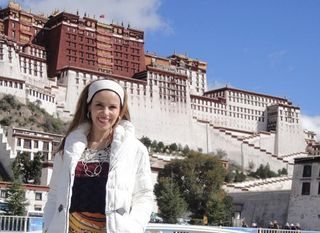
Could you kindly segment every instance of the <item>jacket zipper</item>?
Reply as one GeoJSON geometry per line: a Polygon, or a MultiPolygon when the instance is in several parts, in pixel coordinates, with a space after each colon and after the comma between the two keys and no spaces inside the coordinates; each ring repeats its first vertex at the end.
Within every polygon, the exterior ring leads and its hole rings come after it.
{"type": "Polygon", "coordinates": [[[66,233],[69,231],[67,231],[69,227],[69,207],[71,199],[70,201],[69,199],[70,195],[71,181],[71,172],[69,172],[69,186],[68,186],[69,188],[67,196],[66,214],[65,219],[66,217],[65,227],[64,232],[66,233]]]}

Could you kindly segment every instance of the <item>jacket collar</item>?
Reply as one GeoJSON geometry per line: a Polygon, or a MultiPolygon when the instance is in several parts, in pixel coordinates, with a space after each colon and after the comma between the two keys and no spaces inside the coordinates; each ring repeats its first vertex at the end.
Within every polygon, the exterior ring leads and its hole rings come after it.
{"type": "MultiPolygon", "coordinates": [[[[64,149],[64,158],[70,163],[71,167],[75,167],[83,152],[86,149],[88,141],[87,140],[87,136],[89,133],[90,127],[90,123],[84,123],[80,125],[66,137],[64,149]]],[[[110,167],[113,167],[119,159],[119,156],[115,156],[120,149],[127,140],[128,139],[134,137],[135,133],[132,123],[126,120],[121,120],[117,126],[114,131],[113,140],[111,144],[110,167]]]]}

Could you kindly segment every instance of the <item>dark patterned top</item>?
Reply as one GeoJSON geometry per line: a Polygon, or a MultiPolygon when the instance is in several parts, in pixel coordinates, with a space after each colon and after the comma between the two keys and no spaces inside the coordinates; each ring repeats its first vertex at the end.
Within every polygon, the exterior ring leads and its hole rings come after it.
{"type": "Polygon", "coordinates": [[[99,213],[104,214],[106,202],[105,198],[106,192],[106,184],[108,177],[109,163],[109,159],[110,149],[106,147],[104,150],[96,151],[90,150],[86,150],[81,157],[81,158],[76,167],[74,183],[72,189],[71,205],[69,212],[82,212],[99,213]]]}

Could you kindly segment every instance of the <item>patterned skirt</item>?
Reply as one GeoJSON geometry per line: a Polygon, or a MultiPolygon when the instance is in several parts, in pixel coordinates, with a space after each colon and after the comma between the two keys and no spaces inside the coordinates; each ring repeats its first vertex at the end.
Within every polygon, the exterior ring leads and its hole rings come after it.
{"type": "Polygon", "coordinates": [[[106,216],[103,214],[98,213],[80,212],[74,212],[69,214],[69,233],[106,233],[106,216]]]}

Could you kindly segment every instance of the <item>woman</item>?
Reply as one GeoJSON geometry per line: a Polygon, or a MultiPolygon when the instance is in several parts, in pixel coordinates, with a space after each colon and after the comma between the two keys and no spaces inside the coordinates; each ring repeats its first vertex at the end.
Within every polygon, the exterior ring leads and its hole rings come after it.
{"type": "Polygon", "coordinates": [[[61,144],[55,157],[53,171],[48,198],[44,211],[44,231],[49,233],[86,232],[99,233],[103,232],[112,233],[143,233],[151,215],[153,201],[151,175],[148,153],[146,149],[136,138],[134,134],[134,129],[130,121],[126,95],[122,87],[116,82],[109,80],[97,80],[86,86],[80,95],[75,114],[67,133],[61,144]]]}

